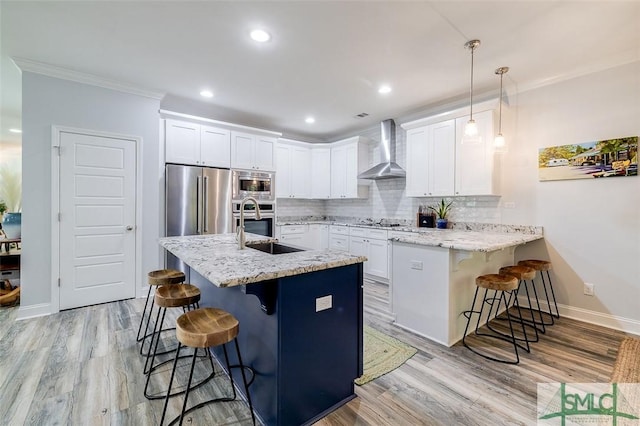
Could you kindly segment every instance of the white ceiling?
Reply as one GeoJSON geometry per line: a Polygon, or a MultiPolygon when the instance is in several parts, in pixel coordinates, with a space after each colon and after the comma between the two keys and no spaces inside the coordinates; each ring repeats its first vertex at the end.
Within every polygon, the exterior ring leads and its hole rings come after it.
{"type": "Polygon", "coordinates": [[[482,42],[475,55],[475,86],[478,93],[496,92],[500,81],[493,71],[500,66],[510,66],[504,85],[519,90],[630,62],[640,60],[640,1],[534,1],[346,2],[310,1],[284,2],[209,1],[135,2],[61,2],[1,1],[2,114],[4,127],[20,114],[20,96],[9,57],[30,59],[166,93],[165,106],[192,104],[212,118],[267,128],[309,140],[327,140],[366,128],[383,119],[405,117],[420,109],[468,97],[470,54],[463,46],[468,39],[477,38],[482,42]],[[258,46],[247,35],[256,26],[271,32],[272,41],[258,46]],[[393,87],[391,94],[379,95],[376,88],[383,82],[393,87]],[[206,101],[198,95],[204,87],[214,91],[215,97],[206,101]],[[317,122],[311,125],[303,122],[306,115],[313,115],[317,122]],[[365,112],[371,116],[357,120],[354,115],[365,112]]]}

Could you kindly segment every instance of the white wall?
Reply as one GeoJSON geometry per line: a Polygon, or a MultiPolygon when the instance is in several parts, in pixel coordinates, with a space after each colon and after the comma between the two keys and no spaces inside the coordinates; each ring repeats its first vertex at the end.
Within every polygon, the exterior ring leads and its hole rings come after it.
{"type": "MultiPolygon", "coordinates": [[[[501,214],[503,223],[522,224],[541,224],[544,228],[545,238],[543,246],[553,263],[560,302],[569,306],[640,321],[640,177],[632,177],[538,182],[537,151],[542,147],[586,142],[620,137],[640,135],[640,62],[623,66],[522,93],[517,96],[514,119],[510,121],[511,134],[506,133],[510,149],[502,164],[502,202],[515,202],[516,209],[502,209],[501,214]],[[584,281],[595,284],[595,297],[583,296],[584,281]]],[[[525,258],[529,253],[520,251],[520,256],[525,258]]]]}
{"type": "Polygon", "coordinates": [[[160,183],[158,100],[27,72],[23,72],[23,148],[22,152],[23,184],[21,291],[21,312],[30,312],[30,308],[38,306],[43,314],[51,300],[51,154],[52,125],[67,126],[142,137],[143,180],[142,184],[143,198],[142,247],[142,272],[157,268],[160,261],[160,252],[156,241],[160,234],[160,205],[159,201],[160,183]]]}

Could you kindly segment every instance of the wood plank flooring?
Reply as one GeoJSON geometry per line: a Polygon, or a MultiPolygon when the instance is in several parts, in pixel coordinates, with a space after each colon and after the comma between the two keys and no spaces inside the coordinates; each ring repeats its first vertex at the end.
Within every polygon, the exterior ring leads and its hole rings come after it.
{"type": "MultiPolygon", "coordinates": [[[[536,424],[536,386],[537,382],[608,382],[619,346],[624,333],[568,319],[562,318],[533,344],[531,353],[521,353],[521,364],[514,366],[488,361],[470,352],[460,344],[448,348],[398,328],[392,324],[388,304],[388,286],[365,281],[365,323],[416,347],[419,352],[398,369],[356,389],[358,397],[320,421],[316,425],[493,425],[536,424]]],[[[149,401],[142,395],[146,379],[142,373],[144,361],[135,338],[144,299],[117,302],[61,312],[55,315],[16,322],[17,308],[0,308],[0,401],[0,425],[154,425],[159,423],[163,400],[149,401]]],[[[245,403],[240,401],[214,404],[192,413],[186,421],[192,425],[251,425],[250,414],[245,403]]],[[[220,395],[230,391],[226,376],[221,375],[193,393],[190,402],[197,403],[213,394],[220,395]]],[[[152,376],[149,392],[160,394],[168,380],[169,363],[152,376]]],[[[169,419],[179,413],[181,398],[173,398],[169,407],[169,419]]],[[[207,371],[200,368],[195,377],[203,377],[207,371]]],[[[499,355],[504,348],[498,347],[493,351],[499,355]]],[[[180,365],[183,372],[187,368],[186,361],[180,365]]]]}

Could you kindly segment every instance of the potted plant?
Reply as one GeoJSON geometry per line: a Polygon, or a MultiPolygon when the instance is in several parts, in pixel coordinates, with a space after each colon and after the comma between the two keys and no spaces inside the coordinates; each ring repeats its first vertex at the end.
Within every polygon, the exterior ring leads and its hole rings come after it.
{"type": "Polygon", "coordinates": [[[4,213],[7,211],[7,206],[5,202],[2,200],[0,200],[0,222],[1,224],[4,213]]]}
{"type": "Polygon", "coordinates": [[[452,205],[452,201],[446,204],[444,199],[441,199],[440,203],[434,206],[429,206],[428,208],[433,211],[436,215],[437,219],[436,220],[436,227],[439,229],[446,229],[448,221],[447,216],[452,205]]]}

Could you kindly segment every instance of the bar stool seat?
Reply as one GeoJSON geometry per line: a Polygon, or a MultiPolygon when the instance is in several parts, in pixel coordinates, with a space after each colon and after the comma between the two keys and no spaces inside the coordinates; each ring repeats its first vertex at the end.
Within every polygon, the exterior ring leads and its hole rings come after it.
{"type": "MultiPolygon", "coordinates": [[[[151,295],[152,287],[156,287],[181,283],[185,281],[185,274],[181,271],[173,269],[163,269],[159,270],[155,270],[148,273],[148,283],[149,287],[147,296],[141,317],[138,331],[136,341],[139,342],[150,336],[147,334],[154,304],[154,300],[152,299],[151,308],[147,314],[147,308],[151,295]],[[147,317],[146,325],[144,335],[141,336],[142,328],[145,316],[146,313],[147,317]]],[[[142,346],[144,346],[144,342],[143,342],[140,349],[140,353],[142,354],[142,346]]]]}
{"type": "MultiPolygon", "coordinates": [[[[157,356],[178,350],[176,356],[180,357],[179,353],[179,349],[172,349],[162,352],[158,352],[158,346],[163,328],[167,309],[181,307],[185,310],[198,309],[201,296],[200,288],[190,284],[183,283],[159,287],[156,291],[154,298],[155,304],[159,307],[154,328],[152,335],[152,344],[145,360],[144,372],[147,376],[144,392],[146,399],[163,399],[165,394],[150,395],[148,389],[150,381],[151,373],[159,367],[172,360],[169,359],[156,365],[154,365],[157,356]]],[[[200,386],[214,376],[211,375],[196,386],[200,386]]],[[[213,360],[210,360],[213,368],[213,360]]]]}
{"type": "Polygon", "coordinates": [[[519,280],[512,275],[500,274],[489,274],[476,277],[476,289],[470,310],[463,312],[467,322],[462,341],[464,346],[474,353],[487,359],[499,362],[513,364],[519,363],[518,346],[530,353],[529,340],[526,333],[524,321],[512,321],[512,316],[507,308],[506,313],[510,334],[495,330],[489,326],[489,322],[492,318],[492,313],[495,304],[497,312],[499,305],[494,303],[501,300],[507,305],[506,294],[513,295],[514,306],[518,308],[518,313],[521,317],[517,296],[519,280]],[[474,332],[475,335],[502,340],[512,344],[513,348],[514,358],[504,357],[499,358],[484,352],[468,343],[467,338],[467,333],[474,314],[478,314],[474,332]],[[476,310],[476,302],[480,288],[484,289],[484,295],[480,304],[480,310],[476,310]],[[514,330],[514,323],[521,325],[523,338],[516,337],[514,330]],[[491,333],[480,330],[482,321],[491,333]],[[489,305],[489,311],[487,315],[483,316],[485,305],[489,305]],[[489,295],[489,291],[493,291],[493,295],[489,295]]]}
{"type": "Polygon", "coordinates": [[[552,268],[552,264],[550,261],[534,259],[520,260],[517,265],[520,265],[530,267],[540,272],[540,276],[547,301],[548,311],[544,313],[550,315],[552,325],[554,322],[554,318],[558,318],[560,317],[554,290],[550,275],[550,271],[552,268]],[[553,307],[555,308],[555,312],[552,311],[552,306],[551,301],[553,301],[553,307]],[[551,292],[551,299],[549,298],[549,292],[551,292]],[[545,273],[547,278],[545,281],[545,273]],[[548,293],[547,286],[549,289],[548,293]]]}
{"type": "MultiPolygon", "coordinates": [[[[233,315],[221,309],[215,308],[202,308],[182,314],[176,321],[176,336],[179,343],[179,347],[184,346],[194,348],[190,372],[180,416],[169,423],[174,424],[178,419],[181,426],[185,414],[214,402],[233,401],[237,397],[231,368],[236,366],[230,365],[226,344],[234,341],[241,373],[253,424],[255,424],[255,419],[245,371],[246,366],[243,365],[237,338],[239,331],[239,322],[233,315]],[[191,385],[195,362],[197,349],[205,347],[210,354],[209,348],[222,345],[229,378],[233,393],[232,397],[221,397],[206,401],[187,409],[187,405],[189,393],[193,388],[191,385]]],[[[160,423],[161,426],[164,421],[174,379],[178,357],[177,352],[174,363],[160,423]]]]}
{"type": "MultiPolygon", "coordinates": [[[[514,276],[519,280],[519,289],[523,286],[527,297],[528,305],[527,307],[522,306],[521,308],[528,313],[531,318],[521,318],[519,319],[534,327],[535,338],[530,341],[539,341],[538,331],[545,334],[545,324],[540,307],[536,287],[532,284],[536,274],[535,269],[521,265],[514,265],[500,268],[499,273],[514,276]],[[527,281],[531,281],[533,297],[537,307],[534,308],[527,281]],[[537,312],[538,318],[535,317],[537,312]]],[[[509,300],[509,305],[507,305],[507,310],[510,306],[511,299],[509,300]]]]}
{"type": "Polygon", "coordinates": [[[195,304],[199,302],[201,295],[200,289],[194,285],[188,284],[180,284],[176,285],[160,287],[156,292],[154,299],[156,304],[161,307],[167,308],[172,307],[181,307],[195,304]]]}

